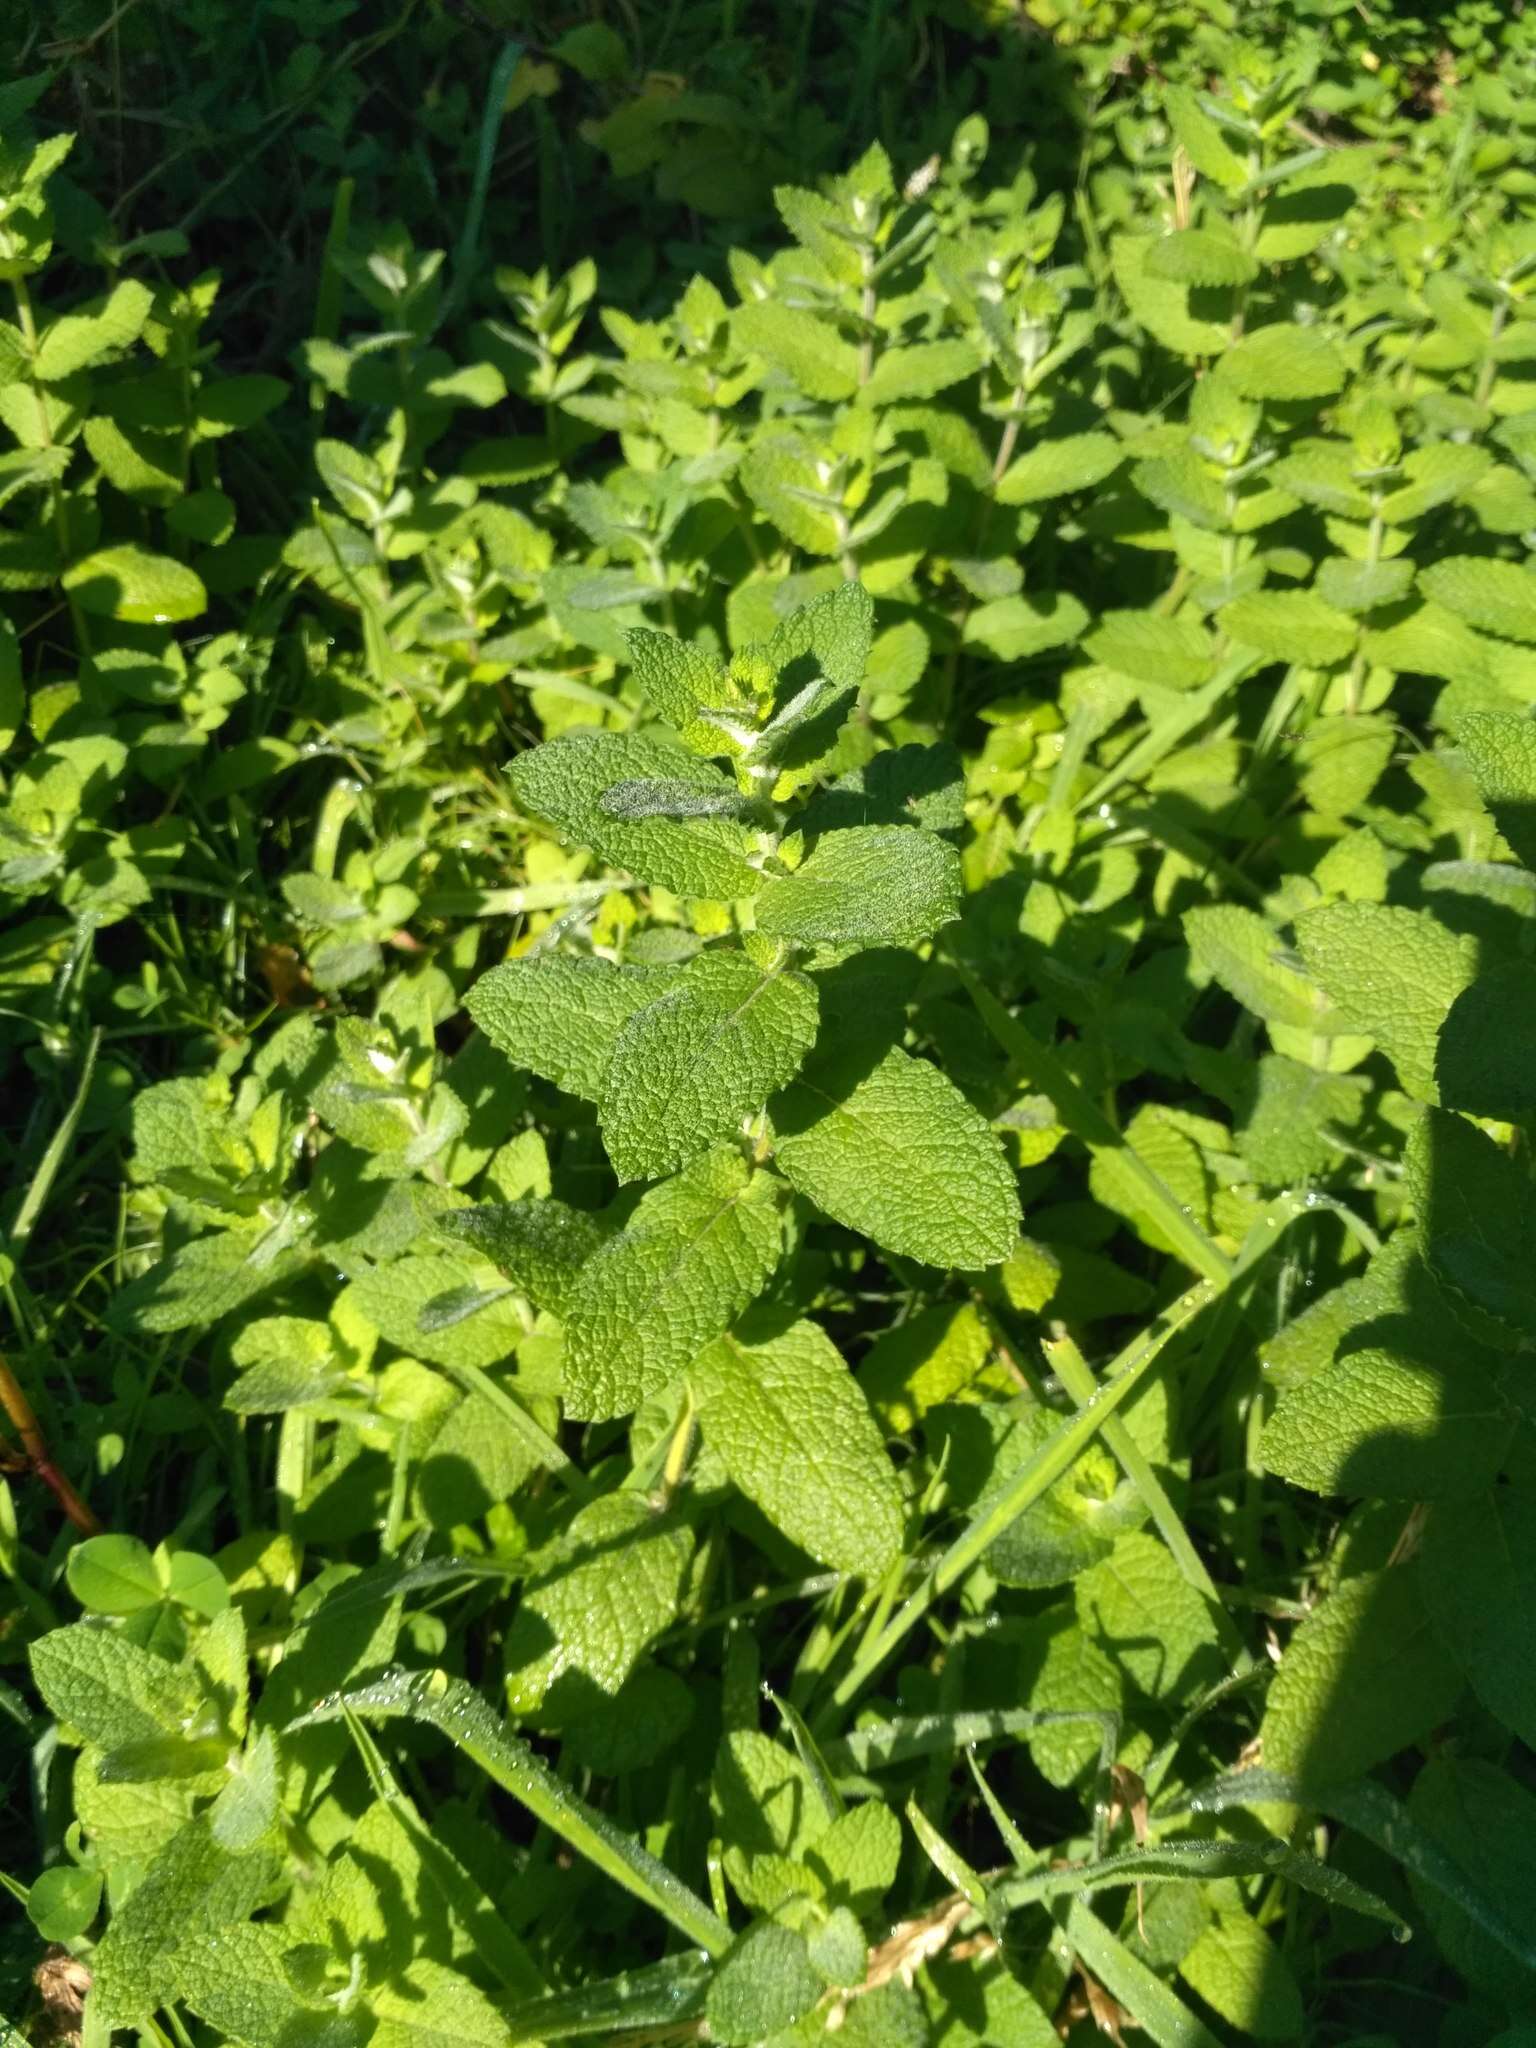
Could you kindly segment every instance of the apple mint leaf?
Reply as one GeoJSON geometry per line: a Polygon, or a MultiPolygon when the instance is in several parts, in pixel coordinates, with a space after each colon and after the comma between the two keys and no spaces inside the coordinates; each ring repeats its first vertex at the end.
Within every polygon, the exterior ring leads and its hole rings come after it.
{"type": "Polygon", "coordinates": [[[1288,400],[1327,398],[1340,389],[1345,377],[1345,362],[1335,343],[1317,327],[1304,327],[1288,322],[1277,322],[1255,329],[1230,346],[1223,335],[1220,375],[1245,399],[1288,400]]]}
{"type": "Polygon", "coordinates": [[[744,799],[733,789],[702,791],[678,779],[641,779],[619,782],[603,790],[598,805],[605,815],[620,820],[640,820],[653,818],[734,817],[744,809],[744,799]]]}
{"type": "Polygon", "coordinates": [[[1185,1698],[1222,1677],[1223,1663],[1215,1617],[1205,1597],[1188,1579],[1160,1537],[1138,1531],[1119,1538],[1110,1555],[1075,1579],[1074,1592],[1081,1625],[1108,1656],[1120,1663],[1134,1688],[1152,1699],[1185,1698]]]}
{"type": "Polygon", "coordinates": [[[817,2003],[825,1986],[811,1960],[805,1935],[766,1919],[749,1925],[725,1955],[706,1994],[705,2013],[711,2039],[729,2048],[748,2048],[793,2025],[817,2003]]]}
{"type": "Polygon", "coordinates": [[[699,718],[700,709],[716,710],[733,702],[733,693],[728,674],[720,661],[708,651],[651,628],[633,628],[626,636],[630,661],[640,689],[653,710],[679,733],[691,750],[705,754],[730,752],[719,726],[699,718]]]}
{"type": "Polygon", "coordinates": [[[120,1630],[79,1622],[43,1636],[32,1645],[30,1658],[34,1682],[54,1717],[86,1740],[111,1748],[181,1734],[196,1709],[199,1691],[192,1673],[143,1648],[120,1630]]]}
{"type": "Polygon", "coordinates": [[[1515,1122],[1536,1116],[1536,966],[1529,961],[1510,960],[1495,964],[1456,995],[1440,1029],[1435,1056],[1435,1071],[1440,1100],[1446,1107],[1497,1120],[1515,1122]]]}
{"type": "Polygon", "coordinates": [[[721,1456],[733,1481],[785,1536],[827,1567],[877,1580],[901,1552],[904,1520],[901,1489],[864,1395],[835,1346],[815,1322],[801,1321],[775,1335],[756,1341],[730,1333],[721,1337],[695,1359],[687,1374],[698,1405],[706,1443],[721,1456]]]}
{"type": "Polygon", "coordinates": [[[861,826],[917,826],[944,837],[964,830],[965,770],[957,748],[949,744],[926,746],[914,745],[886,749],[867,762],[849,770],[811,799],[802,817],[801,828],[809,838],[837,829],[861,826]]]}
{"type": "Polygon", "coordinates": [[[507,2024],[482,1990],[442,1962],[422,1954],[411,1961],[398,1978],[376,1988],[368,2001],[377,2026],[368,2038],[368,2048],[507,2048],[510,2038],[507,2024]]]}
{"type": "Polygon", "coordinates": [[[528,1198],[508,1203],[486,1203],[447,1212],[434,1220],[435,1232],[494,1264],[518,1290],[538,1305],[559,1309],[581,1265],[596,1251],[603,1234],[591,1217],[552,1197],[528,1198]]]}
{"type": "Polygon", "coordinates": [[[1431,1628],[1414,1566],[1402,1565],[1343,1581],[1293,1633],[1268,1693],[1262,1731],[1264,1765],[1317,1785],[1350,1781],[1432,1730],[1452,1713],[1463,1679],[1431,1628]]]}
{"type": "Polygon", "coordinates": [[[1358,631],[1354,618],[1336,610],[1311,591],[1264,590],[1243,596],[1220,608],[1216,621],[1232,637],[1270,659],[1323,668],[1345,658],[1351,651],[1358,631]]]}
{"type": "Polygon", "coordinates": [[[1255,912],[1238,905],[1222,904],[1192,909],[1184,914],[1183,929],[1195,966],[1268,1024],[1311,1033],[1324,1031],[1329,1004],[1325,995],[1300,969],[1285,958],[1286,950],[1272,927],[1255,912]]]}
{"type": "Polygon", "coordinates": [[[1286,1391],[1262,1432],[1265,1467],[1296,1484],[1322,1494],[1413,1500],[1463,1496],[1485,1487],[1500,1462],[1514,1422],[1485,1369],[1470,1355],[1430,1361],[1376,1345],[1342,1352],[1298,1387],[1286,1391]]]}
{"type": "Polygon", "coordinates": [[[1295,2042],[1304,2033],[1305,2011],[1301,1989],[1277,1942],[1247,1912],[1237,1910],[1218,1913],[1177,1966],[1182,1979],[1245,2040],[1295,2042]]]}
{"type": "Polygon", "coordinates": [[[683,896],[730,900],[755,892],[762,877],[747,861],[743,830],[728,817],[679,818],[660,816],[631,819],[609,815],[601,800],[612,787],[641,781],[666,782],[707,797],[734,797],[734,784],[712,765],[647,735],[573,731],[517,757],[508,773],[513,792],[525,810],[552,823],[566,841],[592,849],[606,863],[683,896]]]}
{"type": "Polygon", "coordinates": [[[697,957],[659,998],[631,1016],[618,1034],[597,1101],[605,1146],[621,1182],[667,1174],[733,1131],[794,1076],[817,1035],[818,1009],[815,989],[804,976],[779,968],[762,970],[740,953],[712,952],[697,957]]]}
{"type": "Polygon", "coordinates": [[[792,1185],[836,1220],[894,1252],[939,1267],[977,1268],[999,1262],[1013,1249],[1021,1211],[1013,1173],[987,1121],[934,1065],[893,1047],[872,1067],[865,1049],[852,1045],[803,1073],[772,1105],[777,1163],[792,1185]]]}
{"type": "MultiPolygon", "coordinates": [[[[1473,712],[1460,719],[1456,729],[1457,744],[1503,836],[1526,867],[1536,869],[1536,720],[1510,712],[1473,712]]],[[[1536,584],[1523,570],[1521,577],[1536,584]]]]}
{"type": "Polygon", "coordinates": [[[603,1245],[584,1266],[566,1301],[563,1399],[571,1416],[600,1419],[630,1412],[674,1378],[754,1300],[778,1262],[781,1250],[778,1185],[772,1175],[753,1172],[738,1153],[722,1146],[643,1195],[624,1231],[603,1245]]]}
{"type": "Polygon", "coordinates": [[[1153,612],[1114,610],[1105,613],[1083,644],[1094,660],[1134,680],[1175,689],[1192,689],[1209,680],[1215,669],[1215,646],[1208,628],[1195,618],[1169,618],[1153,612]]]}
{"type": "Polygon", "coordinates": [[[1421,1581],[1426,1605],[1441,1640],[1467,1676],[1483,1704],[1529,1745],[1536,1736],[1536,1499],[1526,1487],[1496,1483],[1467,1499],[1439,1503],[1426,1520],[1420,1556],[1421,1581]]]}
{"type": "Polygon", "coordinates": [[[479,978],[465,997],[466,1008],[490,1042],[518,1066],[533,1071],[568,1092],[596,1101],[620,1029],[635,1012],[656,999],[677,977],[674,967],[622,967],[598,958],[553,957],[501,963],[479,978]]]}
{"type": "Polygon", "coordinates": [[[245,1921],[270,1893],[279,1859],[264,1851],[236,1857],[217,1842],[204,1815],[186,1822],[157,1855],[126,1900],[119,1904],[92,1958],[91,2010],[97,2025],[107,2028],[141,2025],[176,1992],[181,1950],[245,1921]]]}
{"type": "Polygon", "coordinates": [[[1405,1156],[1407,1183],[1418,1214],[1426,1259],[1461,1320],[1482,1340],[1501,1349],[1528,1345],[1536,1336],[1536,1271],[1530,1255],[1536,1221],[1536,1194],[1523,1163],[1462,1116],[1432,1109],[1412,1132],[1405,1156]]]}
{"type": "Polygon", "coordinates": [[[282,2041],[319,2037],[328,2008],[300,1995],[287,1962],[300,1942],[286,1928],[266,1923],[251,1922],[189,1937],[179,1945],[175,1972],[178,1994],[197,2016],[223,2035],[256,2048],[279,2048],[282,2041]]]}
{"type": "Polygon", "coordinates": [[[860,826],[823,833],[800,869],[762,884],[755,907],[759,930],[800,943],[868,946],[916,944],[959,915],[962,869],[956,848],[929,833],[902,826],[860,826]]]}
{"type": "Polygon", "coordinates": [[[650,1642],[673,1622],[693,1546],[692,1532],[674,1517],[659,1514],[641,1493],[621,1490],[591,1503],[575,1516],[564,1536],[541,1555],[526,1583],[505,1643],[508,1705],[513,1713],[558,1723],[614,1698],[650,1642]]]}
{"type": "Polygon", "coordinates": [[[1419,584],[1429,597],[1470,624],[1504,638],[1526,642],[1536,641],[1536,577],[1519,564],[1478,556],[1448,556],[1433,562],[1420,571],[1419,584]]]}
{"type": "Polygon", "coordinates": [[[1440,1027],[1453,1000],[1473,977],[1475,943],[1428,914],[1400,906],[1360,902],[1338,902],[1307,911],[1296,923],[1297,945],[1305,964],[1329,997],[1343,1026],[1371,1038],[1392,1062],[1404,1090],[1424,1102],[1436,1101],[1435,1050],[1440,1027]]]}
{"type": "Polygon", "coordinates": [[[1086,489],[1108,478],[1125,461],[1125,446],[1112,435],[1101,432],[1086,432],[1038,442],[1012,464],[999,480],[995,492],[997,503],[1010,506],[1030,504],[1086,489]]]}

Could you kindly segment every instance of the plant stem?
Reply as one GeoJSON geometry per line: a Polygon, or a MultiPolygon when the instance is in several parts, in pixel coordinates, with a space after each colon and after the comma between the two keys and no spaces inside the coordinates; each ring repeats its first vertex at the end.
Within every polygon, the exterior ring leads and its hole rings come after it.
{"type": "Polygon", "coordinates": [[[52,1461],[46,1440],[29,1401],[8,1363],[0,1355],[0,1404],[17,1433],[32,1473],[53,1491],[66,1518],[84,1537],[101,1533],[102,1525],[84,1499],[52,1461]]]}

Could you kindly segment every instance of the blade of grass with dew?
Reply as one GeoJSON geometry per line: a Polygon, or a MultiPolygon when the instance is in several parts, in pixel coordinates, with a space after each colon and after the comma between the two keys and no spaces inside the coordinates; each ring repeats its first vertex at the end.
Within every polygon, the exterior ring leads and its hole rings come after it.
{"type": "Polygon", "coordinates": [[[638,1842],[577,1796],[518,1738],[511,1733],[472,1686],[441,1671],[413,1673],[394,1671],[369,1684],[327,1697],[289,1726],[296,1728],[341,1719],[349,1711],[362,1719],[403,1718],[437,1730],[541,1822],[623,1888],[656,1911],[706,1952],[717,1957],[731,1945],[731,1931],[689,1887],[638,1842]]]}
{"type": "Polygon", "coordinates": [[[1065,1473],[1094,1438],[1106,1416],[1113,1414],[1154,1368],[1169,1342],[1220,1298],[1209,1281],[1199,1281],[1183,1295],[1116,1359],[1090,1406],[1065,1420],[1034,1456],[1022,1465],[985,1513],[978,1514],[930,1570],[891,1621],[863,1647],[830,1696],[830,1707],[845,1708],[886,1663],[937,1599],[968,1572],[994,1540],[1065,1473]]]}

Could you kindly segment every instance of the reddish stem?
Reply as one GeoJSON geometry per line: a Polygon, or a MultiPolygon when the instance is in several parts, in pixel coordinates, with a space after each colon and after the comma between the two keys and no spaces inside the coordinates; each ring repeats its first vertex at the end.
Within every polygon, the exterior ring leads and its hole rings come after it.
{"type": "Polygon", "coordinates": [[[101,1524],[87,1503],[52,1461],[47,1444],[30,1403],[10,1367],[0,1355],[0,1403],[19,1437],[29,1470],[53,1492],[63,1512],[72,1525],[85,1536],[101,1533],[101,1524]]]}

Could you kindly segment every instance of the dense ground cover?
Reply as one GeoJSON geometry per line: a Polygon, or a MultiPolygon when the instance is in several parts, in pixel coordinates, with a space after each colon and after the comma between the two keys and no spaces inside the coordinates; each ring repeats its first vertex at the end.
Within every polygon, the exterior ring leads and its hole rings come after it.
{"type": "Polygon", "coordinates": [[[927,2044],[1292,2041],[1518,2048],[1536,2037],[1536,1386],[1536,825],[1536,247],[1532,33],[1491,6],[1370,21],[1356,8],[903,7],[362,12],[205,4],[179,18],[66,7],[0,100],[0,1048],[6,1063],[0,1527],[0,2013],[22,2037],[397,2048],[560,2041],[927,2044]]]}

